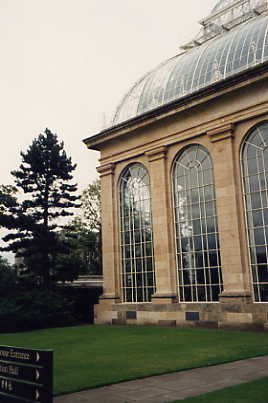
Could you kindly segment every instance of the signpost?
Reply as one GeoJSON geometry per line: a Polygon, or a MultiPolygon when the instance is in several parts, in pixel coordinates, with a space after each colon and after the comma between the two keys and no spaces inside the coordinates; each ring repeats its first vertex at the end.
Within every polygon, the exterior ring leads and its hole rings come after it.
{"type": "Polygon", "coordinates": [[[37,402],[42,403],[53,403],[53,383],[52,379],[53,369],[53,350],[38,350],[28,349],[6,346],[0,346],[0,402],[11,403],[18,403],[22,402],[33,403],[37,402]]]}

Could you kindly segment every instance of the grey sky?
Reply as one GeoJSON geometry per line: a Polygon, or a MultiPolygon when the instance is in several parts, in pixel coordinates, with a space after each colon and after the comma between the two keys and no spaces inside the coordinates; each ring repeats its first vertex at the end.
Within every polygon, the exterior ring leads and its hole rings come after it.
{"type": "Polygon", "coordinates": [[[81,190],[96,177],[95,168],[98,164],[98,152],[87,151],[81,140],[101,130],[103,122],[103,114],[110,116],[125,93],[136,80],[149,70],[167,58],[177,54],[179,45],[186,42],[196,35],[199,30],[197,21],[206,16],[215,4],[215,0],[75,0],[0,0],[0,44],[1,52],[0,75],[0,99],[2,144],[0,161],[2,177],[1,183],[12,183],[10,171],[17,168],[20,162],[19,151],[25,149],[46,126],[57,133],[64,142],[67,151],[78,165],[75,178],[81,190]]]}

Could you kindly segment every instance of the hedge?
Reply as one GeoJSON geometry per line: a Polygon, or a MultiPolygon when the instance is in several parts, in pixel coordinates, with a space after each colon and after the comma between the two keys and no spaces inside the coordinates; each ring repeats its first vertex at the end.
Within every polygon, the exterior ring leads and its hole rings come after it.
{"type": "Polygon", "coordinates": [[[66,326],[84,323],[93,323],[94,318],[93,311],[94,304],[98,302],[98,298],[102,291],[100,287],[91,288],[67,286],[58,286],[51,290],[45,290],[37,288],[30,289],[23,287],[18,287],[7,295],[2,295],[0,299],[0,333],[15,332],[37,329],[66,326]]]}

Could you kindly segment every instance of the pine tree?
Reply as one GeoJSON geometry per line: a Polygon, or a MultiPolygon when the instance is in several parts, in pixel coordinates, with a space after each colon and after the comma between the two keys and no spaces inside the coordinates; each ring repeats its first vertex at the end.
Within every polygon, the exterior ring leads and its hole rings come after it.
{"type": "Polygon", "coordinates": [[[16,197],[14,196],[17,190],[14,186],[10,185],[0,185],[0,214],[1,214],[7,211],[8,208],[13,206],[16,205],[16,197]]]}
{"type": "Polygon", "coordinates": [[[4,257],[0,255],[0,293],[1,297],[6,295],[16,287],[16,272],[15,270],[5,257],[4,257]]]}
{"type": "Polygon", "coordinates": [[[9,207],[8,211],[0,215],[0,224],[15,231],[7,235],[4,240],[9,243],[5,250],[12,251],[24,257],[26,264],[29,263],[29,269],[40,281],[43,286],[49,288],[54,277],[53,263],[57,255],[65,252],[68,248],[67,243],[59,237],[58,232],[60,218],[72,215],[72,208],[79,206],[76,195],[77,185],[69,183],[73,178],[72,173],[76,167],[65,153],[63,143],[58,141],[57,135],[46,129],[44,133],[39,135],[31,144],[26,152],[21,152],[22,162],[18,170],[10,172],[14,176],[16,187],[24,192],[25,196],[23,201],[9,207]]]}

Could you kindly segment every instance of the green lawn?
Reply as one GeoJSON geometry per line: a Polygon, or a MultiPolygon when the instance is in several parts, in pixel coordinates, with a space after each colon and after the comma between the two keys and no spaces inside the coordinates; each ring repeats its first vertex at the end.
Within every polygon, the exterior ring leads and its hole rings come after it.
{"type": "Polygon", "coordinates": [[[268,354],[268,333],[245,332],[199,329],[182,329],[165,327],[107,326],[78,326],[11,334],[0,334],[0,344],[28,348],[53,349],[55,353],[54,390],[55,394],[79,390],[145,376],[229,361],[259,355],[268,354]]]}
{"type": "MultiPolygon", "coordinates": [[[[214,392],[191,398],[185,399],[183,401],[186,403],[255,403],[268,403],[268,377],[252,382],[237,386],[227,388],[214,392]]],[[[179,400],[171,403],[180,403],[182,400],[179,400]]]]}

